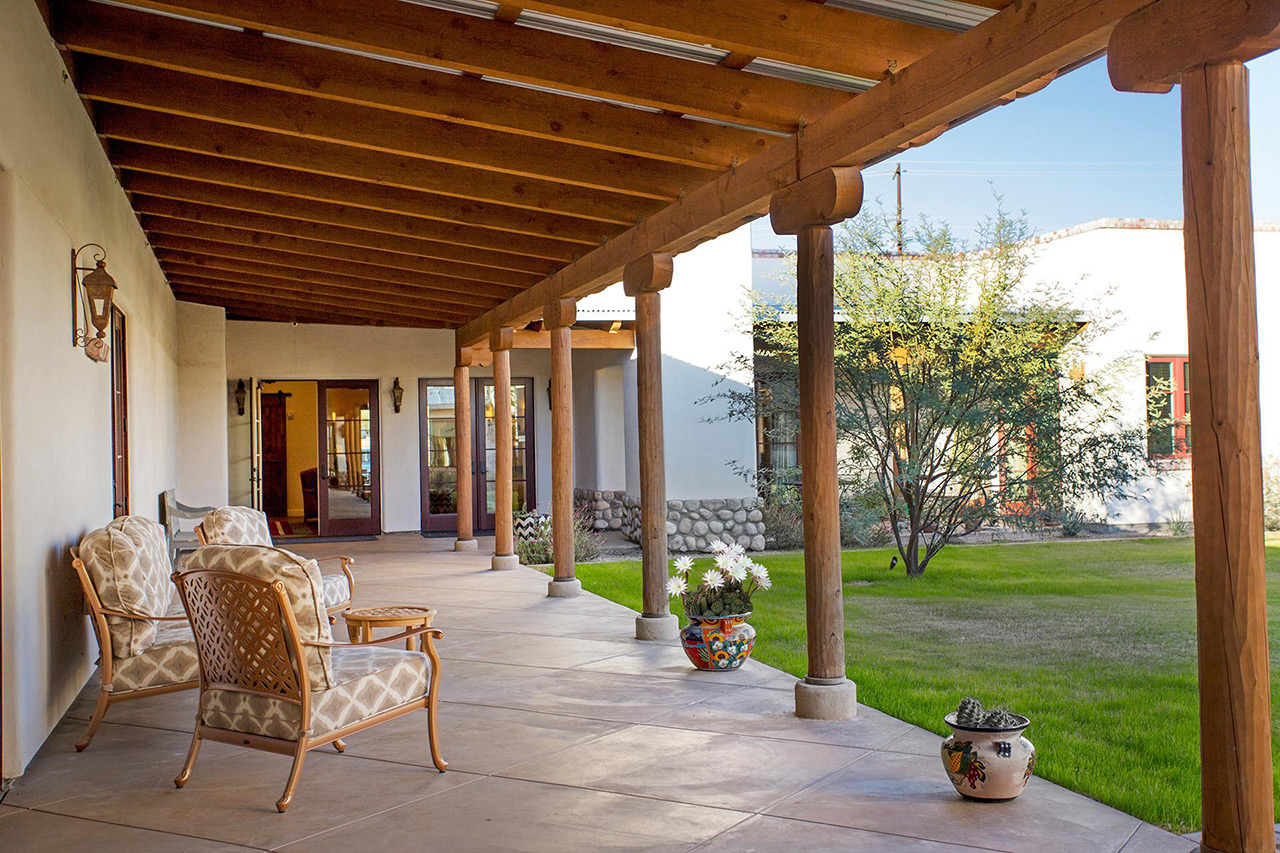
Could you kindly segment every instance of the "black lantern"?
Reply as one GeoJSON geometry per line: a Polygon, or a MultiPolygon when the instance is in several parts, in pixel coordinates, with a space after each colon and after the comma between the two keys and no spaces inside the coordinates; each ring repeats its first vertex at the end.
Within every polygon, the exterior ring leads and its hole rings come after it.
{"type": "Polygon", "coordinates": [[[242,417],[245,413],[245,408],[247,393],[245,384],[243,379],[238,381],[234,394],[238,415],[242,417]]]}
{"type": "Polygon", "coordinates": [[[84,348],[91,359],[99,361],[107,361],[106,329],[111,319],[112,301],[117,285],[105,268],[105,249],[97,244],[89,243],[73,251],[72,265],[73,269],[73,345],[84,348]],[[79,266],[78,255],[90,246],[98,251],[94,253],[95,267],[79,266]],[[77,302],[83,306],[85,319],[97,331],[93,338],[89,337],[88,328],[80,329],[77,314],[77,302]],[[79,273],[86,273],[82,278],[79,273]]]}
{"type": "Polygon", "coordinates": [[[391,388],[391,392],[393,400],[394,413],[399,413],[402,407],[404,392],[403,388],[398,377],[396,377],[391,388]]]}

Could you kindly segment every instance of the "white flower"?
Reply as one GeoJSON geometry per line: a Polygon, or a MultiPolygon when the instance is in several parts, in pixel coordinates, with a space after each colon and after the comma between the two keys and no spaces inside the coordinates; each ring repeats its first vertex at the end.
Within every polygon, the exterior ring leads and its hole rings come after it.
{"type": "Polygon", "coordinates": [[[726,550],[727,546],[723,541],[715,540],[709,544],[709,550],[714,554],[720,554],[726,550]]]}
{"type": "Polygon", "coordinates": [[[761,589],[766,590],[771,589],[772,583],[767,569],[765,566],[753,563],[750,569],[752,576],[755,580],[761,589]]]}
{"type": "Polygon", "coordinates": [[[725,582],[725,578],[722,572],[717,569],[708,569],[703,576],[703,586],[710,589],[719,589],[723,587],[725,582]]]}
{"type": "Polygon", "coordinates": [[[666,586],[668,595],[672,597],[676,597],[684,594],[687,590],[687,579],[682,575],[678,575],[668,579],[666,586]]]}
{"type": "Polygon", "coordinates": [[[749,571],[743,560],[735,560],[726,571],[729,577],[737,581],[741,582],[745,580],[749,571]]]}
{"type": "Polygon", "coordinates": [[[676,573],[682,576],[686,576],[693,567],[693,559],[688,556],[681,556],[674,561],[674,568],[676,573]]]}
{"type": "Polygon", "coordinates": [[[722,572],[728,572],[731,567],[737,562],[736,556],[726,550],[723,550],[715,556],[714,561],[716,568],[722,572]]]}
{"type": "Polygon", "coordinates": [[[740,545],[736,543],[728,546],[726,550],[740,559],[745,556],[745,549],[740,545]]]}

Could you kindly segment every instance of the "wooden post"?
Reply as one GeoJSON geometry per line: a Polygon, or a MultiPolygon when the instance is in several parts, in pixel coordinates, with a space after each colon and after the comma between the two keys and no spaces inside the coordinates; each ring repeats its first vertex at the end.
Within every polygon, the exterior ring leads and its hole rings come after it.
{"type": "Polygon", "coordinates": [[[544,328],[549,329],[551,356],[552,470],[552,515],[554,562],[554,578],[548,583],[549,597],[573,597],[581,592],[581,584],[575,577],[573,475],[572,326],[576,320],[576,300],[566,298],[550,303],[544,311],[544,328]]]}
{"type": "Polygon", "coordinates": [[[826,169],[774,195],[769,209],[774,232],[797,234],[797,325],[799,370],[802,501],[804,532],[808,674],[796,687],[796,715],[820,719],[849,719],[856,716],[856,686],[846,678],[838,495],[834,365],[834,252],[831,225],[857,213],[862,201],[862,182],[857,169],[826,169]]]}
{"type": "Polygon", "coordinates": [[[632,262],[624,268],[624,293],[635,298],[636,322],[638,436],[641,501],[642,589],[642,614],[637,619],[637,638],[643,640],[666,640],[678,635],[678,624],[670,611],[665,585],[668,577],[666,520],[667,512],[665,477],[661,327],[661,291],[671,284],[674,260],[667,254],[651,254],[632,262]]]}
{"type": "Polygon", "coordinates": [[[1263,527],[1258,345],[1248,103],[1248,74],[1243,62],[1280,47],[1280,2],[1158,0],[1117,24],[1108,46],[1108,70],[1113,86],[1121,91],[1160,91],[1180,82],[1183,159],[1184,231],[1190,368],[1194,383],[1195,413],[1191,427],[1193,520],[1195,545],[1202,807],[1202,850],[1208,853],[1254,853],[1275,850],[1269,659],[1263,527]]]}
{"type": "Polygon", "coordinates": [[[1200,66],[1182,75],[1184,226],[1190,364],[1195,396],[1195,417],[1191,431],[1200,699],[1203,849],[1228,853],[1274,850],[1271,720],[1263,523],[1258,348],[1249,140],[1247,71],[1240,61],[1200,66]]]}
{"type": "Polygon", "coordinates": [[[474,359],[474,350],[470,347],[458,347],[454,373],[455,423],[455,456],[457,477],[456,492],[457,505],[455,550],[462,551],[477,550],[473,526],[473,489],[474,477],[472,457],[473,453],[471,428],[470,367],[474,359]]]}
{"type": "Polygon", "coordinates": [[[514,553],[513,526],[513,420],[511,410],[511,389],[510,352],[514,338],[514,329],[508,326],[495,329],[491,334],[490,345],[493,355],[495,442],[495,542],[492,569],[509,569],[518,566],[518,559],[514,553]]]}

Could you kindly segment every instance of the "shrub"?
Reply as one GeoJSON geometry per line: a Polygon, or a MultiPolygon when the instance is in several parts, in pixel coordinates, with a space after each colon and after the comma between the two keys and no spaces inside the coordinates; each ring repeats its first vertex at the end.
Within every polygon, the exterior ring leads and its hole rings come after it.
{"type": "Polygon", "coordinates": [[[1073,538],[1077,536],[1095,521],[1086,513],[1077,509],[1065,509],[1054,514],[1054,520],[1059,523],[1063,536],[1073,538]]]}
{"type": "Polygon", "coordinates": [[[1264,466],[1263,482],[1264,494],[1264,526],[1266,530],[1280,531],[1280,457],[1273,456],[1268,459],[1264,466]]]}
{"type": "MultiPolygon", "coordinates": [[[[515,544],[516,554],[523,565],[538,565],[549,564],[554,561],[554,546],[553,535],[549,526],[545,531],[531,537],[518,539],[515,544]]],[[[587,562],[597,559],[601,552],[600,537],[592,530],[589,514],[583,510],[574,513],[574,562],[587,562]]]]}
{"type": "Polygon", "coordinates": [[[803,548],[803,516],[798,502],[777,499],[767,500],[760,507],[764,521],[766,542],[769,548],[777,550],[797,550],[803,548]]]}
{"type": "Polygon", "coordinates": [[[885,523],[883,503],[878,492],[872,486],[852,490],[841,496],[840,507],[840,535],[842,547],[876,547],[888,544],[891,538],[891,534],[885,523]]]}

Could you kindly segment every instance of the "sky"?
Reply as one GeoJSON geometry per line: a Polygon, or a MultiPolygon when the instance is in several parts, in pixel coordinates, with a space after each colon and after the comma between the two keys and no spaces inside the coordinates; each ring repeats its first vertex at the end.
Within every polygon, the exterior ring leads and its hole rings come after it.
{"type": "MultiPolygon", "coordinates": [[[[880,203],[891,213],[896,203],[893,168],[902,163],[904,220],[908,232],[922,215],[948,223],[960,239],[972,239],[980,222],[995,210],[994,192],[1002,195],[1008,212],[1025,214],[1034,233],[1043,233],[1105,217],[1182,218],[1179,103],[1178,87],[1166,95],[1117,93],[1109,84],[1104,58],[1066,75],[1038,93],[993,110],[921,146],[863,171],[866,205],[880,203]]],[[[1280,220],[1280,51],[1249,63],[1255,221],[1280,220]]],[[[753,248],[791,248],[795,239],[774,235],[765,217],[752,224],[753,248]]]]}

